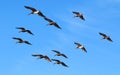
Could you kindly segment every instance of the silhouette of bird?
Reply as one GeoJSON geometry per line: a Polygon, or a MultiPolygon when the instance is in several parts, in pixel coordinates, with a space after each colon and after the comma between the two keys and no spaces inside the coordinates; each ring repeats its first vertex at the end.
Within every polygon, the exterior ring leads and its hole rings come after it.
{"type": "Polygon", "coordinates": [[[13,37],[13,39],[17,40],[19,41],[15,43],[24,43],[29,45],[33,45],[31,43],[25,40],[23,40],[20,38],[13,37]]]}
{"type": "Polygon", "coordinates": [[[61,29],[61,28],[57,23],[46,17],[43,18],[50,23],[47,25],[53,25],[58,28],[61,29]]]}
{"type": "Polygon", "coordinates": [[[51,62],[50,58],[48,56],[40,54],[32,54],[32,56],[37,57],[39,58],[37,59],[42,59],[43,58],[49,62],[51,62]]]}
{"type": "Polygon", "coordinates": [[[100,32],[99,33],[103,38],[101,39],[105,39],[111,42],[113,42],[111,38],[105,34],[100,32]]]}
{"type": "Polygon", "coordinates": [[[47,17],[44,15],[43,14],[40,10],[36,10],[35,8],[27,6],[23,6],[26,8],[31,10],[32,12],[27,15],[33,14],[37,14],[42,17],[47,17]]]}
{"type": "Polygon", "coordinates": [[[73,11],[72,13],[77,15],[73,17],[78,17],[83,20],[85,21],[85,18],[82,16],[84,15],[78,12],[73,11]]]}
{"type": "Polygon", "coordinates": [[[63,62],[59,60],[55,59],[51,59],[51,60],[56,62],[53,64],[60,64],[65,67],[68,67],[68,65],[67,65],[63,62]]]}
{"type": "Polygon", "coordinates": [[[87,51],[84,46],[76,42],[73,43],[78,46],[75,48],[80,48],[85,52],[87,53],[87,51]]]}
{"type": "Polygon", "coordinates": [[[63,56],[64,58],[68,58],[65,54],[61,53],[60,52],[56,50],[51,50],[57,54],[54,56],[63,56]]]}
{"type": "Polygon", "coordinates": [[[34,35],[30,30],[26,30],[26,29],[22,27],[18,27],[15,29],[20,29],[19,33],[20,32],[26,32],[30,34],[34,35]]]}

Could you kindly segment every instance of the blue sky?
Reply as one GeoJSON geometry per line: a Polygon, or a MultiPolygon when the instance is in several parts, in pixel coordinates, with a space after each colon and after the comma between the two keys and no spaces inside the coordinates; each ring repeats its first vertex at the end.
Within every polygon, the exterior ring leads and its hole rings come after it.
{"type": "Polygon", "coordinates": [[[4,0],[0,1],[0,7],[1,11],[0,14],[1,20],[0,24],[1,26],[0,30],[1,38],[1,45],[0,60],[1,58],[0,67],[0,74],[3,75],[33,75],[37,74],[42,75],[81,75],[119,75],[120,73],[120,49],[119,51],[120,45],[120,39],[119,41],[120,35],[119,37],[120,28],[119,23],[120,25],[120,9],[120,0],[94,0],[90,1],[84,0],[76,0],[72,1],[66,0],[50,0],[46,1],[38,0],[23,0],[19,1],[13,0],[4,0]],[[39,10],[49,18],[53,20],[59,24],[61,26],[62,30],[58,29],[53,26],[47,26],[47,22],[41,17],[37,15],[26,15],[31,11],[29,10],[24,8],[25,5],[33,7],[39,10]],[[69,67],[70,68],[66,68],[60,65],[56,65],[52,63],[47,62],[44,60],[38,60],[34,57],[30,56],[33,54],[38,54],[36,53],[47,55],[51,58],[55,58],[65,62],[69,67]],[[15,44],[16,40],[13,40],[12,37],[19,37],[29,41],[34,45],[30,46],[25,44],[15,44]],[[55,49],[60,51],[68,56],[68,60],[61,57],[54,57],[54,53],[50,50],[55,49]],[[33,36],[26,33],[18,33],[19,31],[15,28],[17,27],[25,27],[26,29],[30,29],[35,35],[33,36]],[[83,21],[78,18],[73,18],[74,14],[73,15],[72,11],[76,11],[81,12],[84,16],[86,20],[87,21],[83,21]],[[74,41],[78,42],[84,45],[89,53],[85,53],[80,49],[76,49],[76,46],[74,45],[74,41]],[[106,40],[101,40],[101,36],[97,33],[102,32],[108,35],[113,39],[112,43],[106,40]]]}

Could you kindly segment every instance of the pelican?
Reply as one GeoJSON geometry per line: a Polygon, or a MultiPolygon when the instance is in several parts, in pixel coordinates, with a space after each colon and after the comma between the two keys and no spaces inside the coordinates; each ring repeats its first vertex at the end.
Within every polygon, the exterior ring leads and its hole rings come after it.
{"type": "Polygon", "coordinates": [[[49,24],[49,25],[53,25],[58,28],[61,29],[61,28],[57,23],[46,17],[43,18],[50,23],[49,24]]]}
{"type": "Polygon", "coordinates": [[[51,62],[50,58],[48,56],[40,54],[32,54],[32,56],[37,57],[39,58],[37,59],[42,59],[43,58],[49,62],[51,62]]]}
{"type": "Polygon", "coordinates": [[[29,45],[33,45],[31,43],[25,40],[23,40],[20,38],[13,37],[13,39],[17,40],[19,41],[15,43],[24,43],[29,45]]]}
{"type": "Polygon", "coordinates": [[[87,53],[87,51],[84,46],[76,42],[73,43],[78,46],[75,48],[80,48],[81,49],[85,52],[87,53]]]}
{"type": "Polygon", "coordinates": [[[59,60],[55,59],[51,59],[51,60],[56,62],[53,64],[60,64],[65,67],[68,67],[68,65],[67,65],[63,62],[59,60]]]}
{"type": "Polygon", "coordinates": [[[77,15],[73,17],[78,17],[83,20],[85,21],[85,18],[82,16],[84,15],[78,12],[73,11],[72,13],[77,15]]]}
{"type": "Polygon", "coordinates": [[[18,27],[15,29],[20,29],[19,33],[20,32],[26,32],[32,35],[34,35],[30,30],[26,30],[26,29],[22,27],[18,27]]]}
{"type": "Polygon", "coordinates": [[[61,53],[60,52],[56,50],[51,50],[57,54],[54,56],[63,56],[64,58],[68,58],[65,54],[61,53]]]}
{"type": "Polygon", "coordinates": [[[27,15],[33,14],[37,14],[42,17],[45,17],[45,15],[43,15],[43,13],[39,10],[35,10],[37,9],[27,6],[23,6],[26,8],[31,10],[32,12],[27,15]]]}
{"type": "Polygon", "coordinates": [[[111,38],[105,34],[100,32],[99,33],[103,38],[101,39],[105,39],[111,42],[113,42],[111,38]]]}

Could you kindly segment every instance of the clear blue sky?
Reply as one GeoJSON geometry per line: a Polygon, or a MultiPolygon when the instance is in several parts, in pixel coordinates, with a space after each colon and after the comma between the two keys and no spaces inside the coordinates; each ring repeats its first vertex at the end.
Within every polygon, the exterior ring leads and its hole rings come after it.
{"type": "Polygon", "coordinates": [[[1,8],[0,17],[0,26],[1,24],[0,31],[0,36],[1,34],[0,40],[1,44],[0,49],[0,61],[1,59],[0,66],[0,75],[55,75],[120,75],[120,39],[119,41],[120,35],[120,0],[94,0],[90,1],[86,0],[18,0],[1,0],[0,3],[0,10],[1,8]],[[44,19],[37,15],[26,15],[31,11],[29,10],[24,8],[25,5],[30,6],[42,11],[45,15],[53,20],[59,24],[62,28],[62,30],[57,29],[53,26],[46,26],[47,23],[44,19]],[[69,67],[70,68],[66,68],[60,65],[55,65],[52,63],[47,62],[44,60],[38,60],[34,57],[30,56],[35,53],[39,53],[42,54],[47,55],[51,58],[55,58],[65,62],[69,67]],[[16,40],[13,40],[12,37],[19,37],[29,41],[33,44],[32,46],[24,44],[15,44],[16,40]],[[55,49],[60,51],[68,56],[68,60],[61,57],[54,57],[54,53],[50,50],[55,49]],[[19,31],[15,28],[17,27],[25,27],[26,29],[30,29],[35,35],[33,36],[26,33],[18,33],[19,31]],[[74,14],[73,15],[72,11],[77,11],[83,13],[84,17],[85,17],[86,21],[83,21],[78,18],[73,18],[74,14]],[[76,46],[74,45],[74,41],[78,42],[84,45],[87,49],[88,53],[83,52],[81,49],[76,49],[76,46]],[[112,38],[113,42],[112,43],[106,40],[101,40],[101,36],[97,33],[102,32],[108,35],[112,38]]]}

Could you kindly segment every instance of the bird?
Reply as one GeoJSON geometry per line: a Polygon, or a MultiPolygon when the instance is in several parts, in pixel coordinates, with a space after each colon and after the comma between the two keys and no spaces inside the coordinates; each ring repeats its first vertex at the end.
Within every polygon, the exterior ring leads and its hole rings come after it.
{"type": "Polygon", "coordinates": [[[29,45],[33,45],[31,43],[27,41],[20,38],[13,37],[13,39],[17,40],[19,41],[15,43],[24,43],[29,45]]]}
{"type": "Polygon", "coordinates": [[[63,62],[59,60],[55,59],[51,59],[51,60],[56,62],[53,64],[60,64],[65,67],[68,67],[68,65],[67,65],[63,62]]]}
{"type": "Polygon", "coordinates": [[[99,33],[103,38],[101,39],[105,39],[111,42],[113,42],[111,38],[105,34],[100,32],[99,33]]]}
{"type": "Polygon", "coordinates": [[[51,60],[48,56],[40,54],[32,54],[32,56],[37,57],[39,58],[37,59],[42,59],[43,58],[49,62],[51,62],[51,60]]]}
{"type": "Polygon", "coordinates": [[[56,50],[51,50],[57,54],[54,56],[63,56],[64,58],[68,58],[65,54],[61,53],[60,52],[56,50]]]}
{"type": "Polygon", "coordinates": [[[16,27],[16,29],[20,29],[19,33],[20,32],[26,32],[32,35],[35,35],[29,30],[24,29],[26,28],[20,27],[16,27]]]}
{"type": "Polygon", "coordinates": [[[36,10],[35,8],[28,6],[23,6],[27,9],[30,9],[32,12],[27,15],[33,14],[37,14],[42,17],[46,17],[40,10],[36,10]]]}
{"type": "Polygon", "coordinates": [[[87,51],[84,46],[79,43],[75,42],[73,43],[78,46],[75,48],[80,48],[85,52],[87,53],[87,51]]]}
{"type": "Polygon", "coordinates": [[[73,17],[78,17],[83,20],[85,21],[85,18],[82,16],[84,15],[78,12],[73,11],[72,13],[77,15],[73,17]]]}
{"type": "Polygon", "coordinates": [[[50,23],[47,25],[53,25],[57,28],[61,29],[61,28],[57,23],[46,17],[43,18],[50,23]]]}

